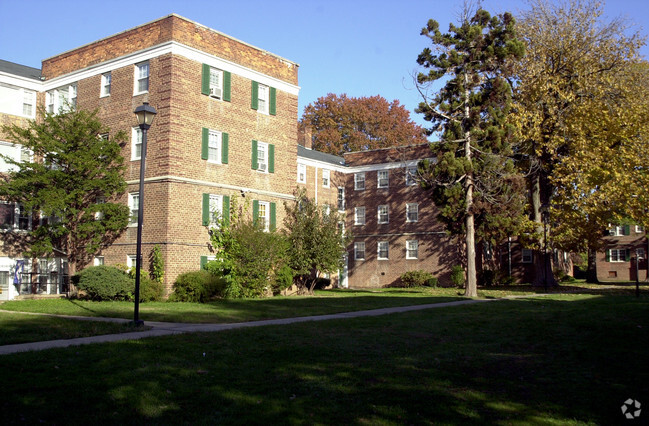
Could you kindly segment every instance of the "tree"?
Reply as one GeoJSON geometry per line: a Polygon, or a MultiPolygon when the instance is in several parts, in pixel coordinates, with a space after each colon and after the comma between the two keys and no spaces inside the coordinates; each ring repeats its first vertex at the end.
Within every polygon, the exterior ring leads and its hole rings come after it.
{"type": "MultiPolygon", "coordinates": [[[[436,54],[429,48],[425,48],[416,61],[429,72],[417,74],[417,86],[424,99],[415,112],[424,114],[424,118],[432,123],[431,133],[442,129],[441,141],[431,145],[437,157],[435,162],[421,162],[419,171],[425,185],[431,189],[433,201],[442,208],[440,216],[451,232],[465,234],[467,277],[465,296],[473,297],[477,296],[475,237],[475,218],[514,205],[520,208],[520,181],[511,158],[513,129],[505,123],[510,108],[512,89],[506,77],[513,61],[524,54],[524,45],[516,37],[513,17],[509,13],[492,17],[487,11],[480,9],[470,18],[470,9],[466,8],[459,26],[450,25],[448,34],[442,34],[436,21],[430,20],[421,33],[432,41],[436,54]],[[441,79],[445,84],[434,97],[425,97],[425,87],[441,79]]],[[[520,214],[515,213],[509,218],[513,220],[520,214]]]]}
{"type": "MultiPolygon", "coordinates": [[[[639,136],[646,133],[646,89],[635,80],[646,81],[637,65],[637,51],[643,42],[637,33],[633,34],[623,20],[617,18],[608,22],[602,21],[603,10],[600,1],[569,0],[550,3],[543,0],[532,0],[530,10],[523,13],[518,28],[528,53],[517,66],[516,120],[520,127],[523,143],[521,151],[525,158],[524,165],[529,172],[531,217],[537,224],[537,235],[542,235],[542,210],[549,208],[552,225],[552,241],[555,247],[571,250],[589,249],[591,270],[594,271],[594,255],[608,222],[625,215],[626,206],[632,202],[629,196],[640,191],[629,189],[630,182],[638,172],[633,165],[638,155],[631,148],[645,152],[637,143],[646,141],[639,136]]],[[[555,283],[550,264],[537,255],[535,259],[537,274],[534,284],[555,283]]],[[[539,236],[536,247],[542,247],[547,243],[539,236]]]]}
{"type": "Polygon", "coordinates": [[[341,268],[343,259],[350,236],[345,236],[343,230],[339,225],[339,215],[333,211],[326,211],[322,206],[318,206],[313,199],[307,198],[305,189],[296,191],[296,200],[291,203],[285,203],[286,216],[284,221],[285,227],[284,231],[288,242],[288,253],[289,265],[297,276],[299,291],[312,294],[318,277],[319,273],[334,273],[341,268]]]}
{"type": "Polygon", "coordinates": [[[347,152],[426,143],[425,130],[410,119],[409,112],[396,100],[389,102],[381,96],[363,97],[348,97],[345,93],[339,96],[331,93],[324,97],[321,97],[315,102],[306,106],[301,121],[301,125],[310,125],[313,130],[313,148],[319,151],[337,155],[347,152]]]}
{"type": "Polygon", "coordinates": [[[31,160],[22,162],[3,156],[4,161],[11,165],[14,169],[0,179],[0,199],[19,203],[36,218],[40,216],[40,224],[34,219],[32,230],[25,234],[7,233],[2,236],[5,245],[18,245],[23,248],[25,255],[32,258],[54,254],[67,254],[70,275],[87,264],[100,249],[112,243],[128,225],[129,207],[117,201],[126,189],[124,160],[120,153],[126,137],[122,131],[108,138],[109,129],[101,124],[95,113],[79,110],[54,114],[42,112],[42,121],[31,120],[26,128],[17,125],[3,126],[3,132],[8,140],[30,150],[34,156],[31,160]]]}

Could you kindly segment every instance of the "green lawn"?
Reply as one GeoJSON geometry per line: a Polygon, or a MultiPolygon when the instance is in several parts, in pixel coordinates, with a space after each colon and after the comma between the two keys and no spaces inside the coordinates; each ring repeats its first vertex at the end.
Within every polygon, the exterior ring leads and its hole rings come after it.
{"type": "Polygon", "coordinates": [[[381,424],[625,424],[620,407],[628,397],[649,402],[649,296],[605,295],[596,288],[589,294],[560,294],[372,317],[171,336],[2,356],[4,397],[0,403],[0,423],[87,424],[381,424]]]}

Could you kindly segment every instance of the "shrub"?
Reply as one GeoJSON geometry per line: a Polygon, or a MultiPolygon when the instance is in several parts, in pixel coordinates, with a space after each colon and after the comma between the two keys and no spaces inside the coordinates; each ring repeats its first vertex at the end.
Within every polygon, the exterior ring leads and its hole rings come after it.
{"type": "Polygon", "coordinates": [[[465,283],[465,273],[463,267],[460,265],[454,265],[451,270],[451,277],[450,277],[453,284],[458,287],[464,287],[465,283]]]}
{"type": "Polygon", "coordinates": [[[83,269],[72,278],[73,282],[78,288],[84,292],[89,299],[98,301],[109,300],[129,300],[133,298],[134,282],[126,273],[115,267],[109,266],[94,266],[83,269]]]}
{"type": "Polygon", "coordinates": [[[423,270],[414,270],[405,272],[400,276],[403,287],[416,287],[428,285],[428,283],[433,284],[429,286],[433,287],[437,285],[437,279],[430,273],[423,270]]]}
{"type": "Polygon", "coordinates": [[[293,283],[294,276],[294,272],[288,265],[284,264],[276,271],[275,278],[272,286],[274,295],[278,294],[282,291],[290,287],[293,283]]]}
{"type": "Polygon", "coordinates": [[[205,270],[199,270],[185,273],[178,276],[173,286],[173,292],[169,299],[170,301],[185,302],[198,302],[203,303],[209,301],[210,299],[219,295],[223,288],[222,281],[205,270]]]}
{"type": "Polygon", "coordinates": [[[488,269],[482,269],[480,272],[479,283],[480,281],[481,285],[487,286],[491,286],[497,284],[498,282],[499,277],[498,276],[497,271],[492,270],[488,269]]]}
{"type": "Polygon", "coordinates": [[[140,283],[140,302],[160,301],[163,299],[164,293],[164,288],[162,283],[143,276],[141,276],[140,283]]]}
{"type": "Polygon", "coordinates": [[[575,282],[575,277],[566,274],[566,275],[563,276],[560,281],[562,282],[571,283],[575,282]]]}
{"type": "Polygon", "coordinates": [[[436,288],[438,285],[438,278],[436,277],[432,277],[427,280],[426,281],[424,285],[428,287],[432,287],[436,288]]]}

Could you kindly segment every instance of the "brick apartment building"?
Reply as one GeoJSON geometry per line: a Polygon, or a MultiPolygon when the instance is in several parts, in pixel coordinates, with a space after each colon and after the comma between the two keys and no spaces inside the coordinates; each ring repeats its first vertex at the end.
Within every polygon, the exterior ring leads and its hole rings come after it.
{"type": "MultiPolygon", "coordinates": [[[[166,269],[165,284],[169,290],[178,274],[199,268],[210,257],[208,229],[213,213],[226,212],[231,204],[245,205],[253,214],[263,218],[268,228],[282,227],[285,200],[293,200],[296,187],[306,187],[309,196],[341,212],[341,224],[353,237],[344,268],[333,280],[346,287],[376,287],[394,284],[405,270],[425,269],[446,282],[452,265],[459,263],[457,241],[450,239],[435,218],[437,209],[413,181],[417,160],[431,156],[427,145],[352,153],[340,157],[311,150],[309,133],[298,127],[298,64],[174,14],[44,60],[40,70],[0,60],[0,124],[21,124],[37,118],[38,105],[52,112],[72,107],[98,111],[98,116],[113,132],[124,131],[131,136],[122,153],[127,162],[127,193],[122,200],[137,215],[141,136],[132,111],[146,101],[159,112],[148,134],[143,230],[143,268],[148,268],[148,255],[155,245],[160,246],[166,269]]],[[[60,293],[66,291],[66,257],[61,252],[48,259],[22,259],[20,251],[0,247],[0,298],[12,298],[21,293],[60,293]],[[20,277],[20,283],[14,286],[14,277],[20,277]]],[[[135,264],[137,222],[133,221],[117,241],[97,255],[93,264],[135,264]]],[[[0,201],[0,232],[21,232],[37,225],[33,216],[19,205],[0,201]]],[[[31,153],[4,140],[0,133],[0,152],[20,160],[31,153]]],[[[0,174],[9,168],[0,159],[0,174]]]]}

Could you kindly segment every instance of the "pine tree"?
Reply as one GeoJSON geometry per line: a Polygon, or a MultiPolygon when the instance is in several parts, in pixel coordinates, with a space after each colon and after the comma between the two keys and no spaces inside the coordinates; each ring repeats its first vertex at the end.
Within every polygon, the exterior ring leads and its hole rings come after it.
{"type": "Polygon", "coordinates": [[[510,110],[512,88],[507,78],[512,62],[524,55],[524,44],[516,38],[513,16],[508,13],[493,17],[485,10],[477,10],[472,18],[467,8],[458,27],[451,23],[448,34],[442,34],[436,21],[431,19],[421,33],[432,41],[434,49],[425,48],[416,61],[430,71],[417,74],[417,85],[424,98],[416,111],[433,124],[429,133],[441,131],[441,141],[432,145],[437,161],[421,163],[419,171],[424,185],[432,190],[432,199],[441,209],[440,219],[444,221],[450,231],[465,236],[467,277],[465,296],[472,297],[477,296],[475,237],[476,216],[488,216],[496,210],[512,206],[517,210],[508,219],[513,223],[521,216],[520,180],[511,157],[513,153],[510,141],[513,134],[512,126],[505,124],[510,110]],[[428,86],[440,80],[445,84],[433,97],[425,96],[428,86]],[[499,206],[495,210],[489,206],[499,206]]]}

